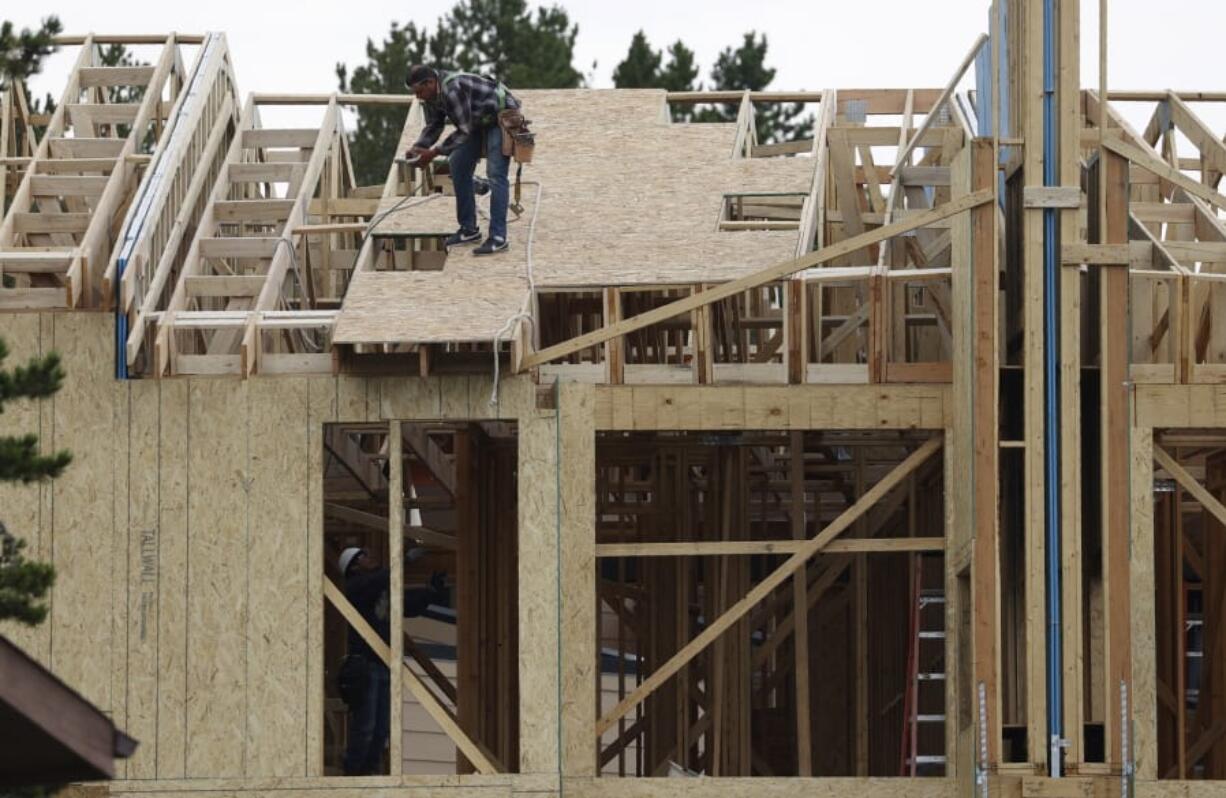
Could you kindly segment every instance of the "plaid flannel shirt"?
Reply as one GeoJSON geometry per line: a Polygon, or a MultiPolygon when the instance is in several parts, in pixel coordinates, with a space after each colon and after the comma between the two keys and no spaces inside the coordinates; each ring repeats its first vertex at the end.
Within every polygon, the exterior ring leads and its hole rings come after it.
{"type": "MultiPolygon", "coordinates": [[[[482,76],[461,74],[446,80],[451,73],[439,71],[439,92],[433,101],[422,104],[426,123],[414,146],[421,148],[430,147],[439,138],[447,121],[451,121],[456,129],[437,147],[439,154],[448,155],[463,144],[480,129],[496,124],[499,111],[497,93],[498,82],[482,76]]],[[[508,90],[505,95],[505,108],[519,108],[519,103],[508,90]]]]}

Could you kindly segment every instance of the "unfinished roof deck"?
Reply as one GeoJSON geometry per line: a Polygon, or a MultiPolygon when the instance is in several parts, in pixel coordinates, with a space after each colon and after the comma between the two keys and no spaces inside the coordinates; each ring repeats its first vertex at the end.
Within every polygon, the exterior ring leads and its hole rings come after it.
{"type": "MultiPolygon", "coordinates": [[[[529,229],[536,216],[531,249],[531,278],[539,291],[600,288],[607,286],[683,286],[736,279],[794,255],[800,230],[719,230],[726,195],[746,194],[807,196],[813,185],[814,161],[809,158],[737,158],[738,128],[733,124],[675,124],[670,121],[664,91],[571,90],[519,92],[539,140],[533,164],[524,173],[523,212],[508,223],[511,250],[504,255],[477,260],[466,249],[450,253],[441,272],[359,272],[350,285],[333,340],[339,343],[491,341],[507,320],[525,306],[529,285],[529,229]]],[[[413,200],[388,215],[372,229],[375,237],[433,237],[449,235],[456,227],[454,197],[444,196],[429,201],[413,200]]],[[[381,200],[381,214],[403,201],[397,197],[381,200]]],[[[477,204],[485,217],[489,197],[477,204]]]]}

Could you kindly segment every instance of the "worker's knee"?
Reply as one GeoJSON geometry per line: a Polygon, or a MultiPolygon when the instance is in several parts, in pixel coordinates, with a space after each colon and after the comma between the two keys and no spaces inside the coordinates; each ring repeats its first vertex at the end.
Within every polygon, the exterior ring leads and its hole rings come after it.
{"type": "Polygon", "coordinates": [[[496,184],[505,184],[508,178],[508,159],[504,157],[492,157],[487,159],[487,176],[490,181],[496,184]]]}

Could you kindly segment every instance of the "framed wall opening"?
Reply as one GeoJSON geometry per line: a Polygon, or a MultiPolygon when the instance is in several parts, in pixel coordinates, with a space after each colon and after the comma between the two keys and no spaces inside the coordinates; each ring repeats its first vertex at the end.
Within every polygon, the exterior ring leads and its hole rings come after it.
{"type": "Polygon", "coordinates": [[[944,776],[950,724],[946,723],[954,675],[947,672],[944,479],[939,439],[913,432],[790,431],[596,433],[597,676],[599,773],[603,776],[944,776]]]}
{"type": "Polygon", "coordinates": [[[518,440],[515,422],[394,422],[373,424],[328,424],[324,430],[324,692],[324,762],[326,775],[416,775],[515,772],[519,761],[517,556],[518,534],[518,440]],[[386,663],[399,661],[400,668],[388,669],[386,663]]]}
{"type": "Polygon", "coordinates": [[[1156,430],[1154,436],[1153,525],[1154,603],[1157,705],[1157,776],[1161,779],[1226,779],[1226,523],[1226,435],[1220,430],[1156,430]]]}

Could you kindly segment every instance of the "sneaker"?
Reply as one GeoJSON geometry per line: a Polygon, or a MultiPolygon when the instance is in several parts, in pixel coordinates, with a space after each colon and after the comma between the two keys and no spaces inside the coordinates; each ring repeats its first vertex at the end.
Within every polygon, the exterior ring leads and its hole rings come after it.
{"type": "Polygon", "coordinates": [[[488,255],[503,251],[508,248],[508,243],[506,239],[496,238],[491,236],[484,241],[480,246],[473,251],[474,255],[479,256],[488,255]]]}
{"type": "Polygon", "coordinates": [[[445,239],[444,244],[447,248],[474,243],[480,240],[481,236],[479,229],[468,230],[461,228],[445,239]]]}

